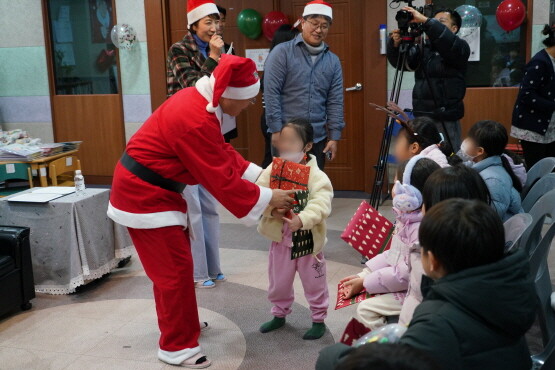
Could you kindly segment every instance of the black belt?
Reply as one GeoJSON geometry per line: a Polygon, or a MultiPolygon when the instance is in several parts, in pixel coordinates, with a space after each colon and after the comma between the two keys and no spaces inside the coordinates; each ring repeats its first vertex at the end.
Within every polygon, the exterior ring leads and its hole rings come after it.
{"type": "Polygon", "coordinates": [[[128,170],[142,180],[153,185],[157,186],[166,190],[171,191],[178,193],[182,193],[187,185],[164,177],[144,166],[139,163],[125,152],[120,159],[120,163],[128,170]]]}

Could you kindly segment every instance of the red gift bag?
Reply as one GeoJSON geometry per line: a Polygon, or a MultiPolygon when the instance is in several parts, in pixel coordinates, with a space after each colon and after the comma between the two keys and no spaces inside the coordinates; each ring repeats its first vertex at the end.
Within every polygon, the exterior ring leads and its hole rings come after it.
{"type": "Polygon", "coordinates": [[[360,323],[356,318],[352,318],[350,322],[348,323],[342,336],[340,342],[349,346],[352,346],[354,342],[363,336],[371,331],[371,329],[367,328],[364,324],[360,323]]]}
{"type": "Polygon", "coordinates": [[[390,248],[394,225],[371,206],[368,202],[362,201],[356,212],[341,235],[342,239],[360,253],[369,259],[378,254],[390,248]]]}

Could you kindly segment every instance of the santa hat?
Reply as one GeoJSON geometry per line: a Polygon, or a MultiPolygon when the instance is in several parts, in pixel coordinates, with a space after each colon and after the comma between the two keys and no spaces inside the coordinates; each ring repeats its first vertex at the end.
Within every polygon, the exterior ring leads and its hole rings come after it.
{"type": "Polygon", "coordinates": [[[260,86],[260,82],[255,63],[250,59],[228,54],[223,54],[220,59],[219,63],[209,79],[213,89],[212,103],[210,101],[206,108],[208,112],[215,113],[221,97],[238,100],[245,100],[253,98],[259,93],[260,86]]]}
{"type": "Polygon", "coordinates": [[[220,14],[217,6],[213,0],[187,0],[187,13],[188,29],[194,23],[203,18],[209,15],[214,14],[220,14]]]}
{"type": "Polygon", "coordinates": [[[332,14],[332,8],[331,4],[321,0],[317,0],[309,2],[305,5],[304,11],[302,15],[304,17],[311,15],[320,15],[330,17],[328,18],[333,19],[332,14]]]}

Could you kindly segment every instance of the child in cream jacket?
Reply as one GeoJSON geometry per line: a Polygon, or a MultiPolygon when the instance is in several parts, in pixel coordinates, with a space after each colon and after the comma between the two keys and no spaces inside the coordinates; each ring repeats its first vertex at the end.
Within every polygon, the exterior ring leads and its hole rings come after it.
{"type": "MultiPolygon", "coordinates": [[[[293,284],[296,273],[298,272],[304,289],[305,296],[310,306],[313,325],[305,334],[303,339],[319,339],[325,332],[324,320],[327,314],[329,296],[326,278],[326,262],[322,250],[326,242],[326,220],[330,213],[333,194],[332,184],[327,175],[318,168],[315,157],[307,154],[312,145],[312,127],[306,120],[293,120],[284,126],[281,133],[279,149],[282,158],[310,166],[308,185],[308,201],[305,207],[298,215],[290,214],[286,210],[267,208],[258,226],[259,233],[272,241],[269,253],[269,288],[268,297],[273,306],[271,312],[275,317],[261,326],[260,331],[264,333],[277,329],[284,325],[286,316],[290,313],[294,298],[293,284]],[[314,244],[313,253],[291,260],[292,234],[299,230],[311,230],[314,244]]],[[[256,183],[262,186],[270,187],[271,165],[261,175],[256,183]]]]}

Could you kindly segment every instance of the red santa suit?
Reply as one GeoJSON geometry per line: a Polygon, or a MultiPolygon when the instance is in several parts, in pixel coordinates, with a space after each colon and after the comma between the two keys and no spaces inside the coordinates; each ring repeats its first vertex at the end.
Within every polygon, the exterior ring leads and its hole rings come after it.
{"type": "MultiPolygon", "coordinates": [[[[249,59],[223,54],[219,64],[210,78],[204,77],[197,82],[196,86],[179,91],[158,108],[131,139],[126,148],[126,153],[134,161],[173,183],[201,184],[227,209],[246,224],[255,224],[272,198],[272,190],[252,184],[261,172],[261,168],[247,161],[229,145],[225,143],[221,133],[222,110],[217,106],[220,97],[242,100],[255,97],[259,90],[259,81],[254,63],[249,59]]],[[[128,169],[129,165],[123,159],[116,165],[108,214],[115,222],[127,226],[146,273],[153,282],[159,327],[161,332],[159,358],[167,363],[178,364],[200,352],[198,341],[200,330],[193,278],[193,266],[188,233],[185,229],[187,225],[187,206],[181,192],[169,190],[148,182],[128,169]]]]}

